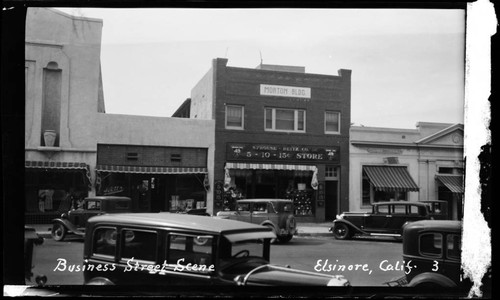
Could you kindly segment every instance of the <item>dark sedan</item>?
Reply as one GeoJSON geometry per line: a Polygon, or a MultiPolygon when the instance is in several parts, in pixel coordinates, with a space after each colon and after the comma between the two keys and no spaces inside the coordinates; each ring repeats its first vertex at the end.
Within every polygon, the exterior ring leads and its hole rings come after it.
{"type": "Polygon", "coordinates": [[[402,230],[402,226],[407,223],[431,218],[426,204],[417,202],[401,201],[392,201],[388,202],[380,202],[372,204],[372,212],[345,212],[339,216],[333,221],[334,225],[330,229],[336,239],[342,240],[351,238],[355,235],[365,235],[384,236],[401,237],[402,230]]]}
{"type": "Polygon", "coordinates": [[[73,234],[81,236],[85,235],[85,229],[88,219],[91,217],[107,213],[117,213],[132,212],[131,199],[127,197],[113,196],[96,196],[94,197],[89,197],[84,199],[81,207],[74,209],[62,214],[60,218],[55,219],[51,222],[53,224],[51,232],[53,239],[57,241],[63,241],[67,234],[73,234]]]}
{"type": "Polygon", "coordinates": [[[270,240],[276,238],[276,234],[269,228],[245,222],[192,215],[172,213],[138,213],[134,214],[112,214],[97,216],[89,219],[86,231],[84,250],[84,276],[85,284],[100,285],[112,284],[119,285],[131,285],[144,284],[169,286],[182,285],[188,286],[205,285],[260,285],[273,286],[280,285],[295,286],[302,285],[325,286],[348,286],[350,282],[340,275],[330,275],[299,270],[270,264],[270,240]],[[202,239],[205,243],[197,243],[196,239],[202,239]]]}

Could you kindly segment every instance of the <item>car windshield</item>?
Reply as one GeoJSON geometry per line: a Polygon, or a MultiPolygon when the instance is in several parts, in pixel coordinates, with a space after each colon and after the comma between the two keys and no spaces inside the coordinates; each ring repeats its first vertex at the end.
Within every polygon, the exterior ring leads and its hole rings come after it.
{"type": "Polygon", "coordinates": [[[222,238],[219,250],[220,256],[220,269],[222,276],[231,279],[240,274],[244,274],[257,267],[268,263],[265,253],[264,243],[260,240],[248,240],[231,243],[226,238],[222,238]]]}
{"type": "Polygon", "coordinates": [[[235,258],[248,257],[257,257],[264,258],[264,243],[260,240],[248,240],[240,241],[232,243],[225,238],[223,238],[221,242],[220,251],[220,257],[222,261],[228,262],[235,258]]]}

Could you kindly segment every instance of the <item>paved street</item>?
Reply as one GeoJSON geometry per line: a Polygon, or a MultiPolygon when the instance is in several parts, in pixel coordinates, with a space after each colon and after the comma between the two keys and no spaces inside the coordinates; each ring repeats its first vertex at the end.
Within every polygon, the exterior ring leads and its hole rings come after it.
{"type": "MultiPolygon", "coordinates": [[[[342,274],[349,279],[353,286],[382,286],[383,282],[402,275],[403,271],[394,269],[397,263],[399,269],[402,262],[401,253],[402,243],[389,240],[376,240],[360,239],[345,241],[339,241],[331,237],[325,237],[299,236],[292,239],[288,244],[280,245],[273,245],[271,249],[271,263],[281,265],[288,265],[298,269],[329,274],[342,274]],[[339,271],[342,267],[346,270],[339,271]]],[[[48,278],[48,285],[78,285],[83,283],[83,275],[81,271],[77,271],[76,266],[81,266],[83,253],[83,243],[81,239],[76,238],[61,242],[56,242],[51,239],[47,238],[42,246],[37,248],[35,274],[45,274],[48,278]],[[66,264],[63,272],[62,262],[66,264]],[[62,264],[57,268],[58,263],[62,264]]]]}

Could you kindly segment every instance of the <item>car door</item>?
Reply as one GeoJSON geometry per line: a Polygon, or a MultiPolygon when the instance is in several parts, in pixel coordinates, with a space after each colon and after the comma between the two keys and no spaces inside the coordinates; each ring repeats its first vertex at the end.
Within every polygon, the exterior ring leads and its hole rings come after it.
{"type": "Polygon", "coordinates": [[[265,202],[261,202],[259,203],[253,203],[252,207],[251,218],[251,222],[255,224],[260,224],[269,219],[269,212],[273,208],[269,207],[269,203],[265,202]]]}
{"type": "Polygon", "coordinates": [[[411,213],[410,205],[400,204],[395,204],[390,206],[391,210],[390,211],[390,217],[387,218],[388,221],[386,227],[386,231],[394,233],[399,233],[402,227],[407,221],[411,221],[414,217],[411,213]]]}
{"type": "Polygon", "coordinates": [[[87,200],[83,205],[83,207],[76,210],[72,210],[69,215],[69,221],[76,227],[81,229],[85,228],[88,218],[92,217],[101,213],[101,200],[87,200]]]}
{"type": "Polygon", "coordinates": [[[86,208],[82,214],[81,214],[79,223],[77,223],[79,227],[85,227],[88,220],[90,218],[97,215],[99,215],[103,212],[101,210],[102,204],[100,200],[88,200],[86,204],[86,208]]]}
{"type": "Polygon", "coordinates": [[[369,216],[365,217],[364,226],[364,230],[368,232],[373,232],[382,233],[387,232],[388,223],[389,223],[392,216],[390,212],[390,205],[386,204],[382,204],[384,205],[379,205],[375,206],[373,212],[369,216]]]}
{"type": "Polygon", "coordinates": [[[236,209],[235,214],[229,216],[229,219],[232,219],[245,222],[251,222],[251,207],[250,203],[237,203],[236,205],[236,209]]]}

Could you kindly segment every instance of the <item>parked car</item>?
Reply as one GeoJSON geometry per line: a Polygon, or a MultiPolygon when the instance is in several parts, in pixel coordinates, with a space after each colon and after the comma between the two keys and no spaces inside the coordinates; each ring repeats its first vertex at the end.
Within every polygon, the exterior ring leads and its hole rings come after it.
{"type": "Polygon", "coordinates": [[[432,219],[439,220],[447,220],[449,219],[448,210],[448,202],[443,200],[426,200],[422,201],[419,201],[428,205],[429,213],[432,219]]]}
{"type": "Polygon", "coordinates": [[[389,285],[432,288],[438,288],[442,287],[446,288],[461,287],[469,289],[472,286],[470,280],[462,280],[461,263],[461,241],[462,221],[440,220],[424,220],[410,223],[404,226],[403,231],[403,258],[405,262],[405,276],[394,281],[386,283],[389,285]]]}
{"type": "Polygon", "coordinates": [[[24,235],[24,262],[25,280],[27,284],[32,282],[34,276],[35,282],[37,286],[44,286],[47,281],[47,276],[39,274],[35,276],[32,270],[33,270],[36,256],[36,252],[35,248],[40,245],[42,245],[44,241],[43,237],[39,235],[33,227],[25,226],[24,235]]]}
{"type": "Polygon", "coordinates": [[[277,237],[270,228],[245,222],[194,215],[171,213],[136,213],[134,214],[109,214],[94,217],[88,220],[84,244],[84,283],[90,285],[134,285],[147,283],[151,285],[187,285],[191,286],[208,285],[266,285],[271,286],[282,285],[347,286],[350,282],[341,275],[330,275],[299,270],[270,264],[270,240],[277,237]],[[199,237],[209,241],[203,245],[198,245],[193,241],[199,237]]]}
{"type": "Polygon", "coordinates": [[[293,212],[293,203],[291,200],[277,199],[245,199],[236,201],[236,211],[221,211],[217,213],[217,217],[247,222],[262,225],[271,228],[277,236],[277,242],[285,243],[291,240],[296,232],[296,221],[293,212]]]}
{"type": "Polygon", "coordinates": [[[210,215],[206,210],[206,208],[191,208],[193,209],[188,209],[184,211],[179,211],[176,213],[186,214],[195,215],[210,216],[210,215]]]}
{"type": "Polygon", "coordinates": [[[119,213],[130,212],[132,211],[131,204],[131,199],[127,197],[113,196],[98,196],[94,197],[89,197],[84,199],[81,207],[77,209],[73,209],[61,215],[61,217],[53,220],[51,234],[54,240],[61,241],[70,233],[81,236],[85,235],[85,229],[87,221],[90,217],[107,213],[119,213]]]}
{"type": "Polygon", "coordinates": [[[380,202],[372,204],[372,212],[344,212],[333,221],[334,225],[329,229],[333,234],[335,238],[340,240],[349,239],[356,235],[390,236],[395,237],[401,237],[402,227],[405,223],[428,219],[430,219],[428,208],[426,204],[418,202],[400,201],[392,201],[388,202],[380,202]]]}

